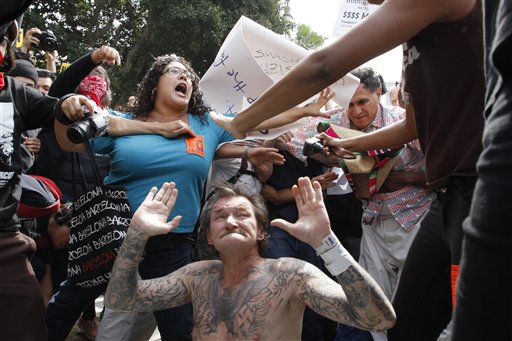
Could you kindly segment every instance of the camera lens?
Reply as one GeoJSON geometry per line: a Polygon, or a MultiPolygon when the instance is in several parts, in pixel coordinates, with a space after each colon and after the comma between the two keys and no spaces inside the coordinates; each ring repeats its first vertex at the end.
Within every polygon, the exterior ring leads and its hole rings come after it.
{"type": "Polygon", "coordinates": [[[78,144],[87,141],[90,137],[94,136],[94,130],[92,126],[88,120],[82,120],[77,122],[76,122],[69,127],[67,131],[67,136],[72,143],[78,144]]]}

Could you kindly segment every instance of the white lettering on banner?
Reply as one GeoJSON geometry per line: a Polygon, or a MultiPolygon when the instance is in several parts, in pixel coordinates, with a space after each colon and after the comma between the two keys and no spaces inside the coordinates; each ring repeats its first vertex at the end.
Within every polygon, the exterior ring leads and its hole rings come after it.
{"type": "Polygon", "coordinates": [[[103,191],[101,187],[97,187],[93,190],[91,190],[87,192],[83,195],[78,198],[74,203],[74,209],[76,210],[80,208],[83,205],[87,203],[99,195],[103,195],[103,191]]]}
{"type": "Polygon", "coordinates": [[[99,232],[100,230],[108,225],[106,218],[105,217],[98,221],[95,221],[92,225],[90,224],[82,230],[77,232],[78,238],[80,241],[84,240],[88,238],[95,233],[99,232]]]}
{"type": "Polygon", "coordinates": [[[69,267],[68,268],[68,277],[72,277],[72,276],[81,274],[81,267],[77,264],[73,265],[75,266],[69,267]]]}
{"type": "Polygon", "coordinates": [[[92,206],[88,209],[86,211],[87,218],[90,218],[106,210],[114,210],[118,212],[129,212],[130,208],[128,204],[124,203],[118,204],[110,202],[108,200],[104,200],[92,206]]]}
{"type": "Polygon", "coordinates": [[[70,238],[68,243],[69,245],[73,245],[77,240],[77,236],[75,234],[71,233],[70,236],[70,238]]]}
{"type": "Polygon", "coordinates": [[[84,281],[76,284],[79,286],[85,288],[97,286],[106,283],[108,283],[110,277],[110,273],[106,273],[106,274],[101,275],[93,279],[84,281]]]}
{"type": "Polygon", "coordinates": [[[103,235],[96,240],[93,241],[94,248],[97,250],[105,246],[107,246],[114,241],[118,240],[123,239],[125,238],[127,233],[123,231],[120,231],[116,230],[114,231],[108,232],[107,234],[103,235]]]}
{"type": "Polygon", "coordinates": [[[78,214],[80,215],[75,216],[70,219],[70,223],[69,224],[70,228],[73,228],[77,226],[78,225],[83,224],[86,219],[85,215],[82,213],[78,214]]]}
{"type": "Polygon", "coordinates": [[[110,224],[121,225],[128,227],[130,223],[131,219],[132,218],[118,217],[116,216],[112,217],[108,217],[107,215],[107,222],[110,226],[110,224]]]}
{"type": "Polygon", "coordinates": [[[88,243],[80,247],[77,247],[76,250],[73,250],[69,251],[68,256],[69,260],[75,260],[85,256],[91,252],[93,251],[91,245],[88,243]]]}
{"type": "Polygon", "coordinates": [[[105,195],[113,199],[127,199],[127,192],[123,190],[105,189],[105,195]]]}

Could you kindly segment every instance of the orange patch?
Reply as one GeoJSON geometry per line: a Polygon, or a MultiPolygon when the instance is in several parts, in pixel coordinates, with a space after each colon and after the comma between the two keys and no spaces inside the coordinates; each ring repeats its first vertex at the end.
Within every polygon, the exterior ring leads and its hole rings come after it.
{"type": "Polygon", "coordinates": [[[194,137],[186,138],[187,153],[199,155],[199,156],[204,157],[204,137],[202,136],[196,136],[194,137]]]}

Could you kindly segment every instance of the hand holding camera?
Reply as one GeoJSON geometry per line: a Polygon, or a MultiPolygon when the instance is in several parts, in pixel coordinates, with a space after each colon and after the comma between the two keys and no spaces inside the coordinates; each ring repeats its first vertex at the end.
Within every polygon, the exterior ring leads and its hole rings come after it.
{"type": "Polygon", "coordinates": [[[38,49],[45,51],[52,51],[57,49],[57,40],[55,36],[52,31],[48,30],[47,31],[43,31],[39,33],[33,33],[34,37],[38,39],[38,44],[32,46],[35,48],[38,49]]]}
{"type": "Polygon", "coordinates": [[[52,51],[57,49],[57,40],[55,36],[52,31],[42,31],[37,28],[30,28],[26,33],[23,39],[23,44],[21,48],[22,52],[27,53],[33,48],[38,49],[45,51],[52,51]]]}
{"type": "Polygon", "coordinates": [[[108,131],[108,116],[104,110],[97,107],[93,101],[82,95],[74,95],[67,97],[61,102],[60,109],[55,112],[57,121],[66,125],[70,125],[67,131],[67,136],[70,141],[76,144],[85,142],[90,138],[105,135],[108,131]]]}

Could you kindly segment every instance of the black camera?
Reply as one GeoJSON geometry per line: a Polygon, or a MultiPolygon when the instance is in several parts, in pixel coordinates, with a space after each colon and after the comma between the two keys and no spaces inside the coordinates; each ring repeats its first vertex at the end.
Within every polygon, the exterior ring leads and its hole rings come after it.
{"type": "Polygon", "coordinates": [[[306,140],[303,147],[303,155],[308,157],[314,154],[318,153],[322,151],[324,147],[321,140],[315,137],[313,137],[306,140]]]}
{"type": "Polygon", "coordinates": [[[40,40],[38,45],[34,45],[34,48],[37,48],[44,51],[52,51],[57,49],[57,40],[55,36],[52,31],[48,30],[46,31],[42,31],[40,34],[36,33],[33,35],[40,40]]]}
{"type": "Polygon", "coordinates": [[[82,143],[86,141],[90,138],[105,135],[108,131],[108,119],[106,115],[95,112],[87,112],[85,117],[81,120],[75,122],[68,128],[67,132],[67,136],[71,142],[77,144],[82,143]]]}

